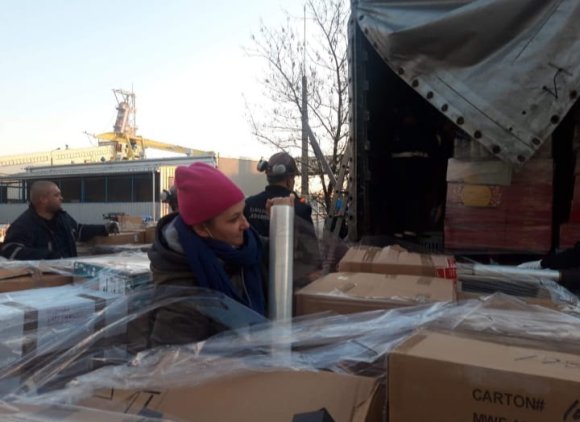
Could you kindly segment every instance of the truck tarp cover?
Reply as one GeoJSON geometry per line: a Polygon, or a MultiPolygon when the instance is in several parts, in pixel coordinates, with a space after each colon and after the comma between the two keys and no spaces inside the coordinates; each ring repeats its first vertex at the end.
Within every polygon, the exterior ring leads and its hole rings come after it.
{"type": "Polygon", "coordinates": [[[419,1],[359,0],[353,3],[353,16],[370,42],[387,64],[418,92],[470,135],[478,140],[503,160],[518,165],[527,161],[549,136],[575,102],[580,74],[580,0],[467,0],[461,1],[443,0],[419,1]]]}

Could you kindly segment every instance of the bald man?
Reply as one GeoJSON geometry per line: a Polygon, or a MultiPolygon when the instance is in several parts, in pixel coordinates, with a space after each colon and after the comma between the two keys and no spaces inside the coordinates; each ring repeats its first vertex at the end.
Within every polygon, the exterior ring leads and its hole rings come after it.
{"type": "Polygon", "coordinates": [[[98,235],[105,236],[119,228],[111,224],[104,225],[91,225],[79,224],[61,208],[63,198],[61,192],[55,183],[47,181],[37,181],[31,185],[29,200],[29,208],[23,213],[11,224],[6,233],[5,240],[0,249],[0,254],[8,259],[17,260],[34,260],[68,258],[77,256],[76,241],[86,241],[98,235]]]}

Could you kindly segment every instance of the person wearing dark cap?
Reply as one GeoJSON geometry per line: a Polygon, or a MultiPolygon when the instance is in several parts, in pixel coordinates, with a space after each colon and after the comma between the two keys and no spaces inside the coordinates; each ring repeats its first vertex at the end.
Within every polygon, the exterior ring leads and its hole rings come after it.
{"type": "Polygon", "coordinates": [[[312,207],[303,200],[294,191],[295,177],[299,174],[295,160],[287,152],[278,152],[270,157],[268,161],[260,160],[257,167],[259,171],[266,174],[268,184],[263,192],[247,198],[244,213],[251,226],[261,235],[265,237],[269,237],[270,217],[267,208],[268,200],[277,197],[284,197],[294,194],[296,199],[295,204],[295,238],[298,243],[294,258],[294,284],[296,288],[302,287],[312,280],[310,274],[314,274],[321,267],[319,247],[312,218],[312,207]]]}
{"type": "MultiPolygon", "coordinates": [[[[176,169],[175,182],[179,211],[161,218],[156,228],[156,239],[148,253],[153,280],[156,285],[156,299],[162,297],[168,286],[187,288],[200,287],[221,293],[265,316],[267,311],[266,295],[267,269],[267,257],[260,237],[250,226],[244,215],[244,194],[231,180],[217,169],[204,163],[195,163],[187,167],[183,166],[176,169]]],[[[203,340],[228,328],[184,301],[163,306],[153,313],[150,340],[151,345],[174,344],[184,344],[203,340]]],[[[291,203],[288,198],[278,198],[277,203],[291,203]]]]}

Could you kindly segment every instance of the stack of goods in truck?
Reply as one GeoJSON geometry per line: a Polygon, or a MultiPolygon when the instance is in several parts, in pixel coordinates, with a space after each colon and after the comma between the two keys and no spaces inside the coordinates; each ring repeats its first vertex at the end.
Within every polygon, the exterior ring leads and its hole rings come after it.
{"type": "Polygon", "coordinates": [[[564,223],[560,225],[560,248],[573,248],[580,238],[580,150],[577,150],[576,155],[576,160],[574,174],[574,184],[569,217],[568,222],[564,223]]]}
{"type": "Polygon", "coordinates": [[[552,243],[552,225],[553,161],[549,154],[551,143],[546,143],[535,156],[519,169],[512,169],[509,165],[494,158],[476,140],[460,140],[456,145],[454,158],[449,160],[447,175],[447,194],[444,229],[445,247],[450,250],[508,250],[543,254],[549,251],[552,243]]]}

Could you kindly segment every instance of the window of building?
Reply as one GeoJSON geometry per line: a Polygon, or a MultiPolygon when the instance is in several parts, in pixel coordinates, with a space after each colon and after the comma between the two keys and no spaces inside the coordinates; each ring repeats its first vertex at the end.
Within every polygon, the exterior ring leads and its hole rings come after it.
{"type": "Polygon", "coordinates": [[[94,203],[95,202],[106,202],[106,177],[84,177],[84,202],[94,203]]]}
{"type": "Polygon", "coordinates": [[[108,176],[107,179],[107,202],[132,202],[132,176],[108,176]]]}
{"type": "Polygon", "coordinates": [[[152,174],[139,174],[133,176],[133,202],[152,202],[152,188],[153,190],[152,181],[152,174]]]}
{"type": "Polygon", "coordinates": [[[82,194],[81,188],[82,182],[82,178],[67,178],[65,179],[61,179],[59,186],[63,197],[63,202],[68,203],[76,203],[81,202],[82,194]]]}

